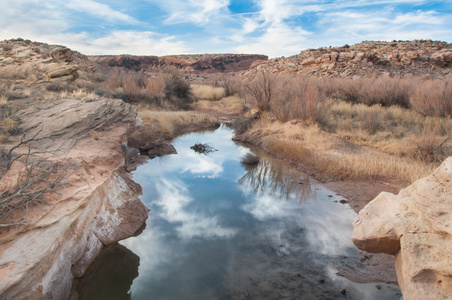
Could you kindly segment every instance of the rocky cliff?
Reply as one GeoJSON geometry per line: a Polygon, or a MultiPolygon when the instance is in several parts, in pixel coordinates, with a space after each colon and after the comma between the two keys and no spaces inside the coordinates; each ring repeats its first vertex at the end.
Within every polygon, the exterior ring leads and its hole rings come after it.
{"type": "Polygon", "coordinates": [[[276,74],[296,74],[313,76],[350,78],[357,77],[369,77],[381,75],[402,76],[410,76],[415,75],[437,77],[452,76],[452,44],[444,42],[425,40],[415,41],[373,42],[367,41],[350,46],[313,49],[306,50],[297,55],[272,59],[267,61],[259,61],[254,63],[247,75],[252,77],[256,72],[264,71],[276,74]]]}
{"type": "Polygon", "coordinates": [[[429,176],[419,180],[403,190],[397,195],[386,193],[382,193],[361,210],[354,223],[353,240],[357,247],[368,252],[381,252],[396,255],[396,266],[398,281],[405,299],[433,299],[451,299],[452,291],[452,228],[451,224],[452,208],[452,157],[449,157],[442,165],[429,176]]]}
{"type": "Polygon", "coordinates": [[[137,71],[158,71],[159,68],[172,67],[179,69],[186,73],[196,74],[203,73],[214,73],[223,72],[228,73],[248,70],[252,64],[257,61],[265,61],[269,58],[264,55],[232,54],[204,54],[200,55],[179,55],[156,57],[158,56],[134,56],[130,55],[110,56],[89,56],[90,60],[101,65],[111,67],[119,67],[137,71]]]}
{"type": "MultiPolygon", "coordinates": [[[[0,294],[2,299],[64,299],[68,297],[73,278],[82,276],[86,269],[105,245],[109,245],[132,235],[141,228],[147,216],[147,210],[137,197],[140,193],[140,187],[133,183],[122,169],[124,162],[124,152],[120,145],[125,142],[126,133],[135,123],[136,111],[129,105],[119,100],[100,99],[96,101],[69,99],[37,103],[17,113],[23,131],[33,136],[37,134],[36,139],[30,144],[35,154],[32,159],[42,158],[54,165],[69,166],[61,169],[64,174],[61,184],[55,192],[46,194],[38,205],[31,204],[26,211],[18,211],[10,219],[21,220],[22,225],[2,228],[0,236],[0,294]]],[[[15,183],[14,172],[2,182],[3,191],[15,183]]]]}
{"type": "Polygon", "coordinates": [[[0,42],[0,95],[6,98],[0,105],[1,145],[0,220],[0,299],[68,299],[73,278],[81,277],[102,248],[132,235],[142,227],[147,217],[148,209],[137,199],[142,189],[131,180],[128,173],[124,172],[125,153],[121,145],[125,143],[128,134],[135,126],[137,110],[120,100],[108,99],[76,89],[95,85],[96,67],[86,56],[62,46],[50,45],[18,39],[0,42]],[[25,134],[24,140],[30,140],[14,150],[13,155],[26,155],[14,162],[4,176],[8,150],[20,144],[21,138],[25,134]],[[14,199],[5,206],[6,199],[14,199]],[[3,135],[5,131],[10,131],[11,135],[3,135]],[[22,209],[10,209],[21,205],[22,209]],[[70,87],[74,92],[67,91],[70,87]]]}

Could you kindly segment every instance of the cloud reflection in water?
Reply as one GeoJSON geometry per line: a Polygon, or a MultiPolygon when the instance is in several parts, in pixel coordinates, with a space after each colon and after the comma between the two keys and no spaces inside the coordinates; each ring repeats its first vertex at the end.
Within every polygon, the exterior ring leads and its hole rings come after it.
{"type": "Polygon", "coordinates": [[[202,155],[197,153],[193,151],[185,151],[188,152],[184,154],[185,159],[185,163],[182,169],[181,173],[189,172],[195,175],[211,178],[215,178],[219,176],[223,172],[222,161],[215,160],[214,158],[206,155],[202,155]]]}
{"type": "Polygon", "coordinates": [[[160,206],[162,211],[160,216],[171,223],[181,223],[176,228],[178,234],[181,238],[188,239],[196,237],[206,238],[219,237],[223,237],[227,238],[236,234],[236,229],[225,228],[220,225],[216,216],[207,216],[201,213],[190,212],[186,206],[194,200],[189,195],[189,191],[183,182],[176,180],[170,181],[166,179],[162,179],[155,185],[160,199],[154,203],[159,206],[160,206]]]}

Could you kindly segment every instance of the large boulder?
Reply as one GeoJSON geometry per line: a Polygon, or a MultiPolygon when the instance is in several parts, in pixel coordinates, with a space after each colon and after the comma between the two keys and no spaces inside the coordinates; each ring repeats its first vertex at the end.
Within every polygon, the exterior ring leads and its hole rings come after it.
{"type": "Polygon", "coordinates": [[[451,299],[452,291],[452,173],[452,157],[448,157],[431,175],[417,181],[396,195],[388,193],[382,193],[361,210],[354,223],[353,241],[358,248],[370,252],[381,252],[396,255],[396,266],[398,281],[405,299],[451,299]]]}
{"type": "MultiPolygon", "coordinates": [[[[56,101],[38,102],[17,113],[16,116],[20,122],[20,131],[28,133],[26,138],[35,137],[29,148],[33,154],[33,159],[43,159],[54,165],[61,172],[60,183],[53,193],[48,193],[35,205],[29,205],[26,210],[16,212],[12,220],[6,220],[9,224],[19,221],[18,226],[5,227],[0,226],[0,299],[68,299],[73,279],[82,276],[104,246],[113,244],[134,234],[141,229],[147,217],[148,210],[137,197],[141,192],[141,187],[133,182],[124,170],[125,154],[120,145],[125,143],[127,134],[135,125],[136,109],[120,100],[107,99],[91,100],[66,99],[56,101]]],[[[20,168],[20,164],[14,164],[15,168],[12,173],[2,178],[4,187],[0,187],[0,193],[16,182],[15,169],[20,168]]],[[[22,151],[27,151],[27,144],[22,151]]]]}

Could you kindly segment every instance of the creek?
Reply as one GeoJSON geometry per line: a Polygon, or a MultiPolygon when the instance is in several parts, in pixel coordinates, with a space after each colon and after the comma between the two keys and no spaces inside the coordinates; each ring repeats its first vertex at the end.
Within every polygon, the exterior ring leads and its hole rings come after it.
{"type": "Polygon", "coordinates": [[[251,150],[232,141],[233,132],[223,125],[215,131],[189,134],[178,138],[173,142],[178,154],[152,159],[133,172],[133,179],[143,187],[142,202],[151,209],[145,230],[138,236],[129,238],[104,251],[77,285],[79,299],[401,299],[400,290],[397,285],[382,283],[355,283],[342,276],[338,270],[345,267],[358,268],[362,254],[351,242],[352,224],[356,214],[347,204],[341,204],[342,197],[328,190],[307,175],[301,173],[282,161],[269,158],[253,150],[262,158],[257,165],[243,165],[240,160],[251,150]],[[208,144],[216,150],[205,154],[195,152],[190,147],[197,143],[208,144]]]}

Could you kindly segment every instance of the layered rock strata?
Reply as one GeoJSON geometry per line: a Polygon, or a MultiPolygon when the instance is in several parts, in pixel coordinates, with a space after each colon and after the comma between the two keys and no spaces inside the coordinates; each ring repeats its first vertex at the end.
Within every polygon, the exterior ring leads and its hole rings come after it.
{"type": "Polygon", "coordinates": [[[452,289],[452,157],[450,157],[429,176],[419,180],[401,191],[398,195],[387,193],[382,193],[362,209],[354,223],[353,240],[357,247],[368,252],[381,252],[396,255],[396,268],[398,281],[405,299],[451,299],[452,289]]]}
{"type": "MultiPolygon", "coordinates": [[[[21,217],[23,225],[2,229],[0,236],[0,299],[68,299],[73,279],[82,276],[87,268],[105,245],[109,245],[132,235],[142,227],[147,217],[148,210],[138,198],[141,188],[130,180],[128,174],[123,171],[124,161],[124,152],[120,145],[125,142],[126,133],[134,126],[136,110],[120,100],[102,99],[94,101],[70,99],[63,99],[57,101],[38,103],[18,113],[22,130],[32,135],[39,133],[31,148],[38,150],[35,156],[46,159],[54,164],[71,163],[63,183],[56,193],[45,195],[45,201],[39,205],[30,206],[27,211],[18,212],[14,217],[21,217]]],[[[15,181],[7,178],[3,183],[7,185],[15,181]]]]}
{"type": "Polygon", "coordinates": [[[187,73],[191,73],[195,74],[200,73],[236,72],[248,70],[255,61],[265,61],[269,58],[264,55],[242,54],[202,54],[198,55],[179,55],[156,57],[158,56],[134,56],[130,55],[108,56],[89,56],[90,60],[101,65],[111,67],[119,67],[136,71],[155,71],[160,68],[173,67],[181,70],[187,73]]]}
{"type": "Polygon", "coordinates": [[[383,75],[392,76],[410,76],[415,75],[441,78],[445,76],[452,76],[452,44],[444,42],[425,40],[418,41],[406,41],[378,42],[366,41],[350,46],[334,47],[305,50],[294,56],[277,58],[266,61],[258,61],[253,64],[247,75],[254,76],[256,72],[263,71],[275,74],[295,74],[313,76],[350,78],[379,76],[383,75]]]}

